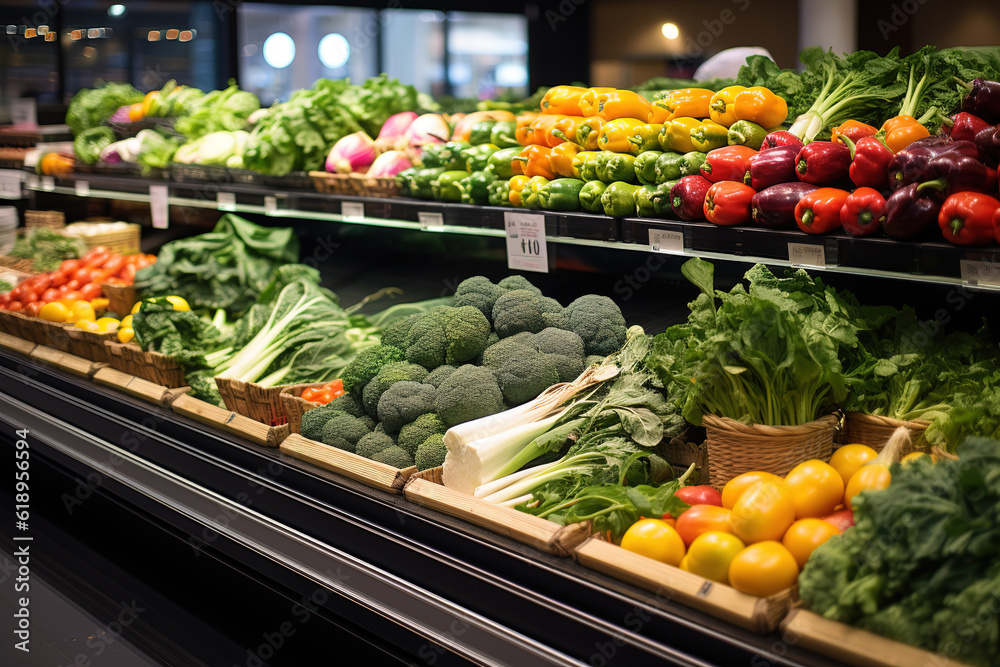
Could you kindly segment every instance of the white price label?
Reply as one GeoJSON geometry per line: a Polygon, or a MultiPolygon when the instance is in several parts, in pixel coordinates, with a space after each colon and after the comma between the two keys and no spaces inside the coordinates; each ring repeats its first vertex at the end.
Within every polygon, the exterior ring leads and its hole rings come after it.
{"type": "Polygon", "coordinates": [[[151,185],[149,189],[150,195],[150,203],[152,222],[153,227],[159,229],[166,229],[169,225],[169,204],[168,200],[169,196],[168,186],[164,185],[151,185]]]}
{"type": "Polygon", "coordinates": [[[684,237],[682,232],[678,231],[656,230],[650,230],[649,235],[650,247],[652,251],[673,254],[684,254],[684,237]]]}
{"type": "Polygon", "coordinates": [[[979,285],[1000,286],[1000,262],[986,261],[960,260],[961,279],[971,285],[979,285]]]}
{"type": "Polygon", "coordinates": [[[27,174],[25,178],[26,187],[29,189],[34,190],[38,188],[39,182],[39,177],[34,174],[27,174]]]}
{"type": "Polygon", "coordinates": [[[217,195],[217,208],[221,211],[236,211],[236,197],[235,193],[227,192],[223,192],[219,191],[217,195]]]}
{"type": "Polygon", "coordinates": [[[90,187],[88,182],[86,181],[77,180],[75,183],[75,190],[76,196],[81,197],[88,197],[90,194],[90,187]]]}
{"type": "Polygon", "coordinates": [[[264,207],[266,215],[273,215],[277,214],[278,209],[277,204],[277,198],[274,196],[264,196],[264,207]]]}
{"type": "Polygon", "coordinates": [[[504,212],[508,261],[508,267],[512,269],[548,273],[548,257],[545,230],[545,215],[515,212],[504,212]]]}
{"type": "Polygon", "coordinates": [[[37,129],[37,111],[36,100],[32,98],[30,99],[16,99],[11,101],[11,117],[12,125],[16,126],[21,129],[37,129]]]}
{"type": "Polygon", "coordinates": [[[418,212],[418,219],[422,229],[426,229],[436,227],[443,227],[444,223],[443,214],[435,212],[418,212]]]}
{"type": "Polygon", "coordinates": [[[805,266],[822,268],[826,268],[825,248],[821,245],[811,244],[788,243],[788,255],[790,263],[794,266],[805,266]]]}
{"type": "Polygon", "coordinates": [[[41,176],[41,187],[43,191],[54,191],[56,186],[54,177],[50,176],[41,176]]]}
{"type": "Polygon", "coordinates": [[[16,170],[0,170],[0,198],[5,199],[22,199],[22,186],[21,186],[24,173],[16,170]]]}
{"type": "Polygon", "coordinates": [[[343,202],[341,205],[341,215],[348,220],[363,220],[365,217],[365,209],[363,203],[355,202],[343,202]]]}

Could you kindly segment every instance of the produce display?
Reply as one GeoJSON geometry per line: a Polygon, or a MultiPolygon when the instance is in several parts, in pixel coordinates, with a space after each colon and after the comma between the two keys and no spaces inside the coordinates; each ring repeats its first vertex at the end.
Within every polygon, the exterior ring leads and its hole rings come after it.
{"type": "Polygon", "coordinates": [[[84,254],[84,247],[78,239],[70,238],[58,232],[44,228],[36,228],[29,231],[17,240],[8,255],[16,259],[32,260],[34,270],[41,272],[52,271],[58,268],[60,263],[64,260],[77,258],[84,254]]]}

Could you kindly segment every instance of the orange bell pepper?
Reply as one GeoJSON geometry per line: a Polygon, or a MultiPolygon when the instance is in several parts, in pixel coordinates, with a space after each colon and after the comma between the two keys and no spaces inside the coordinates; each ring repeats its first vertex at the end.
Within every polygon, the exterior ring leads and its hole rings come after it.
{"type": "Polygon", "coordinates": [[[862,122],[854,120],[849,120],[835,127],[831,131],[831,141],[834,143],[845,143],[840,137],[846,137],[856,144],[862,137],[874,136],[877,132],[877,128],[862,122]]]}
{"type": "Polygon", "coordinates": [[[897,153],[916,141],[930,136],[929,131],[914,118],[907,115],[900,115],[885,121],[876,136],[882,139],[885,144],[893,153],[897,153]]]}
{"type": "Polygon", "coordinates": [[[528,177],[541,176],[550,180],[556,178],[550,166],[550,158],[552,149],[541,145],[529,145],[524,148],[518,157],[513,158],[513,162],[518,162],[522,163],[523,169],[523,174],[528,177]]]}
{"type": "Polygon", "coordinates": [[[570,178],[574,177],[573,160],[576,155],[582,150],[580,146],[569,142],[564,142],[551,149],[549,157],[549,162],[550,170],[555,174],[562,177],[570,178]]]}
{"type": "Polygon", "coordinates": [[[588,116],[596,115],[607,121],[622,118],[648,119],[650,111],[650,103],[639,94],[629,90],[614,90],[602,92],[592,88],[582,95],[580,101],[581,113],[588,116]]]}
{"type": "Polygon", "coordinates": [[[551,131],[556,128],[554,124],[564,116],[550,115],[538,115],[529,126],[526,138],[528,145],[537,145],[551,147],[563,141],[551,135],[551,131]]]}
{"type": "MultiPolygon", "coordinates": [[[[583,87],[560,85],[549,89],[544,96],[540,105],[543,114],[549,114],[575,116],[583,115],[580,105],[580,98],[589,90],[583,87]]],[[[608,92],[614,88],[594,88],[590,90],[601,92],[608,92]]]]}
{"type": "Polygon", "coordinates": [[[571,142],[575,143],[577,140],[577,132],[581,126],[587,119],[582,116],[574,116],[569,115],[561,117],[550,130],[551,139],[550,146],[555,146],[565,142],[571,142]]]}
{"type": "Polygon", "coordinates": [[[531,143],[528,139],[530,134],[530,125],[540,114],[533,112],[524,112],[516,117],[515,139],[522,145],[528,145],[531,143]]]}
{"type": "Polygon", "coordinates": [[[673,91],[662,98],[651,103],[651,110],[647,121],[652,124],[660,124],[678,117],[709,118],[709,104],[715,92],[707,89],[688,88],[673,91]]]}

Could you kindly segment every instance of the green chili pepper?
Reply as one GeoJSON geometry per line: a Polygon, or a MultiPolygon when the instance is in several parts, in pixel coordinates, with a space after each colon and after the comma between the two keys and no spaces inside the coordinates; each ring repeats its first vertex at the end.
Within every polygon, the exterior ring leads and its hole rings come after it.
{"type": "Polygon", "coordinates": [[[449,170],[443,172],[435,179],[431,183],[433,199],[440,201],[461,201],[462,195],[462,191],[459,186],[459,182],[466,177],[470,176],[469,172],[461,170],[449,170]]]}
{"type": "Polygon", "coordinates": [[[634,192],[641,187],[620,181],[616,181],[610,184],[601,196],[601,202],[605,214],[614,217],[622,217],[635,215],[636,208],[634,192]]]}
{"type": "Polygon", "coordinates": [[[580,208],[580,193],[585,184],[583,180],[572,178],[559,178],[551,181],[540,189],[541,209],[552,211],[572,211],[580,208]]]}
{"type": "Polygon", "coordinates": [[[648,150],[639,154],[636,159],[634,166],[636,177],[641,184],[652,184],[656,182],[656,166],[658,158],[663,155],[663,152],[658,150],[648,150]]]}
{"type": "Polygon", "coordinates": [[[602,181],[596,180],[591,180],[586,183],[581,190],[579,196],[579,200],[580,204],[586,211],[599,213],[603,212],[601,198],[608,185],[602,181]]]}
{"type": "Polygon", "coordinates": [[[487,143],[470,147],[464,150],[460,153],[464,161],[464,168],[468,171],[473,172],[485,170],[488,165],[488,160],[491,155],[500,149],[495,145],[487,143]]]}

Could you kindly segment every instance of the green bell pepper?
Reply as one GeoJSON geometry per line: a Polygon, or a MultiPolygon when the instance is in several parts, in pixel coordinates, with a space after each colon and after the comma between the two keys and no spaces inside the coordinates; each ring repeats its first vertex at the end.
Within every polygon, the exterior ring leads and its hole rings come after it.
{"type": "Polygon", "coordinates": [[[442,173],[435,179],[431,183],[433,199],[440,201],[461,201],[462,195],[462,191],[459,186],[459,182],[471,174],[463,170],[447,170],[442,173]]]}
{"type": "Polygon", "coordinates": [[[473,172],[485,170],[488,165],[488,160],[491,155],[500,149],[495,145],[486,143],[486,144],[477,145],[461,151],[461,155],[464,160],[464,168],[468,171],[473,172]]]}
{"type": "Polygon", "coordinates": [[[679,179],[681,176],[681,169],[684,159],[684,155],[674,152],[663,152],[657,159],[655,165],[655,183],[661,183],[666,181],[679,179]]]}
{"type": "Polygon", "coordinates": [[[409,178],[409,184],[410,196],[422,199],[433,199],[433,194],[432,183],[447,170],[442,167],[419,169],[409,178]]]}
{"type": "Polygon", "coordinates": [[[421,163],[427,168],[444,167],[449,170],[462,170],[464,167],[464,159],[461,155],[462,151],[472,146],[466,142],[448,142],[444,144],[433,144],[424,148],[421,154],[421,163]]]}
{"type": "Polygon", "coordinates": [[[524,147],[518,146],[517,147],[505,148],[492,153],[487,160],[487,169],[491,170],[498,179],[509,179],[515,175],[513,164],[513,160],[518,157],[524,147]]]}
{"type": "Polygon", "coordinates": [[[469,143],[474,146],[491,143],[491,136],[493,127],[497,121],[485,120],[474,124],[470,130],[469,143]]]}
{"type": "Polygon", "coordinates": [[[598,213],[603,212],[601,197],[608,186],[603,181],[597,180],[591,180],[586,183],[581,190],[579,196],[579,201],[582,208],[587,211],[598,213]]]}
{"type": "Polygon", "coordinates": [[[661,149],[658,139],[659,134],[663,128],[663,124],[647,124],[636,126],[629,140],[636,148],[635,153],[641,153],[646,151],[657,150],[661,149]]]}
{"type": "Polygon", "coordinates": [[[418,170],[417,168],[412,167],[398,173],[395,177],[395,181],[399,189],[399,194],[402,196],[412,196],[411,191],[411,180],[418,170]]]}
{"type": "Polygon", "coordinates": [[[638,187],[633,193],[633,195],[636,211],[640,217],[655,217],[656,213],[653,198],[657,192],[657,185],[646,184],[638,187]]]}
{"type": "Polygon", "coordinates": [[[580,193],[585,184],[583,180],[572,178],[560,178],[551,181],[540,189],[539,196],[541,200],[541,209],[551,211],[574,211],[580,207],[580,193]]]}
{"type": "Polygon", "coordinates": [[[489,193],[488,186],[497,179],[490,171],[481,170],[472,173],[457,184],[461,192],[461,199],[462,203],[484,205],[488,203],[489,193]]]}
{"type": "Polygon", "coordinates": [[[515,136],[516,126],[516,121],[498,121],[493,124],[490,136],[489,143],[499,146],[501,149],[520,146],[515,136]]]}
{"type": "Polygon", "coordinates": [[[488,185],[488,203],[492,206],[510,206],[509,196],[510,190],[510,181],[506,179],[497,179],[488,185]]]}
{"type": "Polygon", "coordinates": [[[539,210],[542,208],[542,202],[541,193],[542,189],[550,183],[550,180],[541,176],[534,176],[529,179],[522,192],[522,200],[525,207],[530,209],[539,210]]]}
{"type": "Polygon", "coordinates": [[[655,212],[657,217],[673,217],[674,215],[671,204],[670,193],[671,189],[680,179],[663,182],[657,185],[655,194],[651,197],[655,212]]]}
{"type": "Polygon", "coordinates": [[[658,150],[648,150],[638,155],[634,164],[635,173],[638,180],[641,184],[652,184],[656,182],[656,166],[658,158],[663,155],[663,152],[658,150]]]}
{"type": "Polygon", "coordinates": [[[730,127],[727,135],[728,145],[745,145],[755,150],[759,150],[767,134],[767,130],[758,124],[747,120],[739,120],[730,127]]]}
{"type": "Polygon", "coordinates": [[[635,166],[636,157],[630,154],[624,153],[616,153],[604,151],[596,173],[598,179],[608,183],[619,181],[628,183],[636,181],[635,166]]]}
{"type": "Polygon", "coordinates": [[[583,151],[578,153],[573,157],[572,166],[574,177],[587,181],[596,179],[596,173],[598,165],[597,159],[601,153],[597,151],[583,151]]]}
{"type": "Polygon", "coordinates": [[[681,177],[689,175],[699,175],[701,166],[705,161],[707,157],[707,153],[698,151],[691,151],[683,155],[683,160],[680,165],[681,177]]]}
{"type": "Polygon", "coordinates": [[[636,215],[636,206],[634,194],[641,186],[619,181],[609,184],[601,197],[602,206],[605,214],[614,217],[622,217],[636,215]]]}

